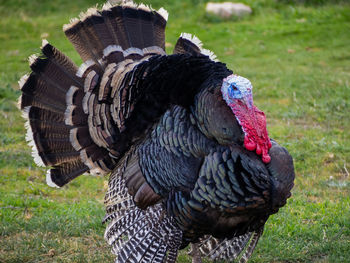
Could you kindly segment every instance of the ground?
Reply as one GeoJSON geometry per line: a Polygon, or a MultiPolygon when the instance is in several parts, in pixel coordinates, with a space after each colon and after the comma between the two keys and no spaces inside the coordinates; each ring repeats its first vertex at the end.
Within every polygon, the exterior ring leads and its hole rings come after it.
{"type": "MultiPolygon", "coordinates": [[[[156,8],[163,6],[170,12],[167,31],[167,48],[170,53],[180,32],[195,33],[203,42],[206,48],[213,50],[221,61],[225,62],[234,72],[250,79],[254,87],[254,98],[256,105],[266,113],[270,136],[288,149],[294,158],[296,171],[296,179],[292,197],[281,211],[269,219],[262,237],[252,258],[252,262],[350,262],[350,131],[350,3],[335,1],[304,1],[312,4],[294,3],[296,1],[258,0],[241,1],[253,7],[253,15],[240,20],[221,20],[212,16],[206,16],[204,11],[205,1],[197,0],[164,0],[144,1],[156,8]]],[[[104,226],[100,223],[104,215],[103,201],[107,178],[83,176],[61,189],[50,188],[45,183],[45,169],[35,167],[25,140],[24,121],[16,107],[16,100],[20,93],[17,83],[18,79],[28,71],[27,57],[33,53],[38,53],[41,39],[45,38],[80,64],[80,59],[62,32],[62,26],[81,11],[95,4],[95,0],[62,0],[50,1],[0,0],[0,207],[0,262],[106,262],[114,260],[103,238],[104,226]]],[[[178,262],[190,262],[188,257],[182,252],[178,262]]]]}

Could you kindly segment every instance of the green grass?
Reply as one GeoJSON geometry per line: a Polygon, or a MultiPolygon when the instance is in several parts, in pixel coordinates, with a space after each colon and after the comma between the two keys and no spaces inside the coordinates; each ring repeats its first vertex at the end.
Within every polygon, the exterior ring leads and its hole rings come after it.
{"type": "MultiPolygon", "coordinates": [[[[167,45],[170,53],[177,38],[181,32],[195,33],[204,43],[206,48],[213,50],[221,60],[237,73],[250,79],[254,86],[255,102],[267,115],[270,136],[289,149],[295,160],[296,179],[292,197],[281,211],[269,219],[251,262],[350,262],[350,153],[350,5],[344,1],[313,1],[308,4],[292,4],[299,1],[249,0],[243,2],[250,4],[254,11],[253,15],[237,21],[225,21],[204,14],[205,1],[198,0],[168,1],[155,0],[145,2],[157,8],[164,6],[170,13],[167,31],[167,45]]],[[[19,95],[17,80],[28,71],[27,56],[39,52],[40,38],[45,38],[80,64],[80,59],[62,33],[61,26],[82,11],[95,4],[94,0],[27,1],[21,0],[0,0],[0,199],[0,262],[105,262],[114,260],[103,238],[104,226],[100,223],[104,215],[103,200],[107,179],[83,176],[59,190],[45,186],[45,169],[35,167],[24,139],[24,123],[16,106],[16,100],[19,95]]],[[[179,257],[179,262],[191,262],[184,253],[179,257]]]]}

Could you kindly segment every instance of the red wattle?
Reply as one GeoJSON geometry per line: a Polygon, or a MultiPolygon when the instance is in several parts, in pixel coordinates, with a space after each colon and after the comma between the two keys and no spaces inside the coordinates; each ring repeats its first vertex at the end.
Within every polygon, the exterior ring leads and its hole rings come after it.
{"type": "Polygon", "coordinates": [[[259,144],[257,144],[256,151],[257,154],[260,155],[262,154],[262,150],[259,144]]]}
{"type": "Polygon", "coordinates": [[[244,145],[246,149],[252,151],[256,149],[256,143],[250,140],[249,139],[247,136],[245,136],[244,141],[244,145]]]}
{"type": "Polygon", "coordinates": [[[269,163],[271,161],[271,157],[267,154],[262,156],[262,161],[265,163],[269,163]]]}
{"type": "Polygon", "coordinates": [[[236,99],[235,102],[229,105],[231,108],[242,128],[245,134],[244,145],[247,150],[253,151],[255,150],[257,154],[262,156],[262,161],[265,163],[269,163],[271,159],[268,152],[272,145],[267,133],[266,124],[266,119],[265,114],[253,105],[249,107],[242,100],[236,99]]]}

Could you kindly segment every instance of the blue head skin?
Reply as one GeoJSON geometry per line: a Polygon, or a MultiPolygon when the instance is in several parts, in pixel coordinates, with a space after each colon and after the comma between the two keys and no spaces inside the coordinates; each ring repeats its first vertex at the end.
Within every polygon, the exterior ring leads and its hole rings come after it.
{"type": "Polygon", "coordinates": [[[252,87],[253,89],[251,82],[247,79],[243,77],[236,75],[231,75],[229,76],[223,80],[222,88],[221,89],[223,96],[224,100],[226,101],[227,105],[231,105],[236,102],[233,100],[240,100],[244,101],[246,105],[250,108],[253,106],[252,91],[252,87]]]}

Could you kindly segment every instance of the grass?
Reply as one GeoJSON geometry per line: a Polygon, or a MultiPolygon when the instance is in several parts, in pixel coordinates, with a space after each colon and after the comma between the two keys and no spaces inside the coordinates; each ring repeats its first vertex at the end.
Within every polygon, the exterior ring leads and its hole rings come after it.
{"type": "MultiPolygon", "coordinates": [[[[195,33],[218,57],[237,73],[250,79],[254,86],[255,102],[267,115],[270,136],[289,149],[295,160],[296,178],[293,196],[279,213],[271,217],[266,225],[265,232],[252,258],[252,262],[350,262],[350,116],[350,4],[344,1],[314,1],[310,4],[296,4],[292,1],[254,0],[242,1],[251,5],[254,11],[253,15],[240,20],[220,20],[204,13],[205,0],[164,1],[146,1],[157,8],[164,6],[170,13],[167,31],[167,45],[170,53],[180,32],[195,33]]],[[[16,100],[19,95],[17,81],[28,69],[26,57],[39,51],[41,38],[46,38],[80,64],[80,59],[62,33],[61,26],[82,11],[95,4],[94,0],[25,1],[21,0],[0,0],[0,233],[0,262],[105,262],[114,260],[103,238],[104,226],[100,223],[104,215],[103,199],[106,188],[106,178],[82,176],[60,190],[53,189],[45,185],[45,170],[35,167],[24,139],[24,123],[16,106],[16,100]]],[[[189,258],[182,252],[178,262],[190,262],[189,258]]]]}

